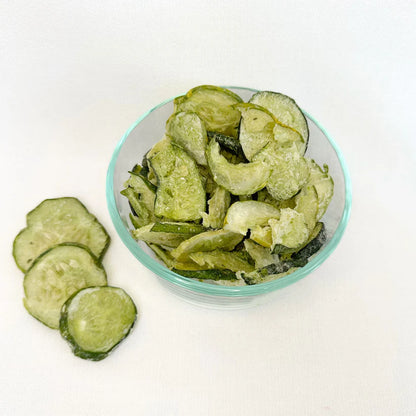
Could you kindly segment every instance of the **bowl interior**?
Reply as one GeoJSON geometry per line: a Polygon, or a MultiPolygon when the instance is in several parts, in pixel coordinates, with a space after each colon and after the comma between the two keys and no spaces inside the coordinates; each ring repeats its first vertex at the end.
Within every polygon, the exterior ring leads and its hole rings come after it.
{"type": "MultiPolygon", "coordinates": [[[[305,112],[310,132],[309,142],[306,156],[315,160],[321,166],[326,163],[329,168],[329,172],[334,181],[334,196],[322,220],[325,224],[327,231],[327,239],[326,243],[307,265],[291,274],[282,278],[270,282],[249,286],[229,287],[194,281],[176,274],[165,267],[145,244],[136,242],[130,235],[130,230],[134,229],[129,218],[130,209],[127,199],[120,194],[124,183],[130,177],[128,172],[137,163],[141,164],[142,159],[145,154],[164,134],[166,121],[173,112],[173,99],[169,99],[155,107],[139,118],[130,128],[119,142],[115,150],[110,163],[107,176],[107,201],[110,214],[116,229],[122,240],[135,257],[147,267],[165,280],[168,285],[189,292],[197,292],[208,295],[232,297],[250,296],[264,294],[289,285],[304,277],[319,266],[332,252],[340,240],[346,226],[349,217],[351,202],[350,180],[344,160],[338,147],[319,123],[311,116],[305,112]]],[[[237,87],[228,87],[246,101],[258,90],[237,87]]]]}

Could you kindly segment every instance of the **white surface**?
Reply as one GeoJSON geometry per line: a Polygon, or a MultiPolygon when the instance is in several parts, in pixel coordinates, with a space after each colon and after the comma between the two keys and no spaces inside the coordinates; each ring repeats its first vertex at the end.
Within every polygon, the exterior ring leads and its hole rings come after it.
{"type": "Polygon", "coordinates": [[[416,141],[414,125],[416,9],[413,1],[310,2],[234,1],[193,2],[147,1],[38,1],[4,0],[0,2],[0,168],[2,179],[0,289],[0,415],[6,415],[298,415],[416,415],[416,274],[414,270],[415,230],[416,141]],[[105,204],[105,173],[116,142],[137,117],[155,104],[201,83],[239,85],[285,92],[293,97],[325,126],[340,146],[350,167],[353,184],[353,212],[345,236],[331,258],[311,276],[279,292],[274,302],[248,310],[225,312],[196,308],[172,296],[126,249],[116,235],[105,204]],[[133,333],[110,358],[96,364],[74,357],[58,333],[45,327],[28,315],[22,305],[22,275],[11,258],[12,239],[25,224],[25,214],[45,198],[64,195],[78,196],[109,230],[113,240],[104,262],[111,283],[127,290],[141,309],[141,317],[133,333]]]}

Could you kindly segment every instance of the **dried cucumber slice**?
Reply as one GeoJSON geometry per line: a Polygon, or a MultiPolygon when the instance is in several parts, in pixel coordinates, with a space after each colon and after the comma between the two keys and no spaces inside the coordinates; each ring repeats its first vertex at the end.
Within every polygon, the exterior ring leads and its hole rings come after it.
{"type": "Polygon", "coordinates": [[[88,246],[97,258],[102,258],[110,242],[110,238],[103,226],[99,223],[95,216],[88,212],[84,205],[78,199],[71,197],[63,197],[61,198],[44,200],[37,207],[27,214],[27,228],[23,229],[17,236],[14,241],[13,248],[13,255],[17,265],[23,272],[27,271],[37,257],[46,250],[58,244],[65,242],[70,242],[79,243],[88,246]]]}
{"type": "Polygon", "coordinates": [[[195,161],[182,149],[171,143],[169,139],[165,139],[157,143],[149,153],[148,158],[149,162],[157,177],[158,181],[154,211],[157,217],[163,217],[175,221],[191,221],[201,219],[201,213],[205,211],[206,203],[206,194],[203,185],[202,179],[195,161]]]}
{"type": "Polygon", "coordinates": [[[279,145],[283,145],[287,146],[294,143],[301,148],[299,144],[304,142],[301,135],[296,131],[278,122],[271,112],[265,108],[251,103],[243,103],[233,106],[241,112],[242,117],[240,125],[239,139],[246,158],[250,160],[270,142],[274,142],[279,145]]]}
{"type": "Polygon", "coordinates": [[[224,156],[220,154],[220,145],[212,138],[207,149],[207,154],[208,164],[211,170],[215,182],[225,188],[233,195],[243,195],[252,194],[263,188],[266,184],[270,175],[270,167],[262,160],[258,160],[257,162],[233,164],[228,161],[224,156]]]}
{"type": "Polygon", "coordinates": [[[176,98],[174,102],[175,112],[186,111],[195,112],[204,122],[207,130],[222,133],[233,137],[237,137],[237,132],[240,119],[240,114],[232,105],[243,101],[238,95],[227,89],[209,85],[202,85],[192,89],[184,96],[176,98]]]}
{"type": "Polygon", "coordinates": [[[290,208],[285,208],[280,211],[281,215],[279,219],[270,219],[268,222],[271,228],[272,234],[272,239],[273,243],[272,248],[276,246],[282,246],[286,248],[293,249],[300,247],[308,240],[309,232],[304,215],[290,208]]]}
{"type": "Polygon", "coordinates": [[[216,185],[213,191],[210,196],[208,203],[208,213],[202,213],[203,225],[210,228],[219,229],[223,227],[224,219],[231,202],[231,196],[229,192],[224,188],[222,186],[216,185]]]}
{"type": "Polygon", "coordinates": [[[63,243],[50,249],[37,258],[24,277],[24,305],[30,314],[46,325],[52,328],[58,328],[61,307],[72,294],[82,288],[90,286],[103,286],[107,284],[106,274],[101,264],[87,247],[70,243],[63,243]]]}
{"type": "Polygon", "coordinates": [[[128,294],[123,290],[119,288],[106,286],[108,287],[91,287],[83,289],[77,292],[66,301],[62,308],[59,326],[61,334],[70,344],[74,354],[81,358],[96,361],[104,359],[130,332],[136,320],[137,314],[136,306],[128,294]]]}
{"type": "Polygon", "coordinates": [[[207,269],[227,269],[235,272],[240,271],[246,272],[250,272],[254,270],[254,266],[249,263],[244,259],[240,256],[238,252],[229,252],[222,250],[215,250],[211,251],[205,252],[200,252],[190,253],[189,256],[190,259],[199,265],[204,267],[207,269]]]}
{"type": "Polygon", "coordinates": [[[293,99],[283,94],[269,91],[262,91],[253,95],[249,102],[263,107],[270,111],[278,121],[285,125],[290,127],[299,132],[303,139],[303,144],[300,150],[302,155],[305,153],[307,146],[309,135],[308,125],[304,114],[293,99]]]}
{"type": "MultiPolygon", "coordinates": [[[[132,222],[136,228],[141,227],[148,224],[156,219],[154,215],[153,208],[149,209],[144,202],[140,198],[140,194],[137,193],[133,188],[129,186],[121,191],[120,193],[128,199],[130,206],[132,210],[133,218],[131,218],[132,222]]],[[[155,197],[155,192],[153,195],[153,200],[155,197]]]]}
{"type": "Polygon", "coordinates": [[[280,146],[274,142],[271,142],[253,158],[253,162],[262,162],[271,168],[271,173],[267,183],[267,190],[275,200],[287,200],[296,194],[306,183],[309,177],[309,166],[305,158],[301,156],[294,142],[288,147],[284,147],[280,146]]]}
{"type": "Polygon", "coordinates": [[[325,164],[323,170],[314,160],[308,159],[307,160],[310,170],[310,175],[308,183],[314,186],[317,192],[318,196],[318,206],[317,220],[319,221],[325,213],[332,199],[334,192],[334,182],[332,178],[328,173],[328,166],[325,164]]]}
{"type": "Polygon", "coordinates": [[[269,204],[257,201],[238,201],[231,205],[227,212],[224,223],[224,229],[245,235],[246,235],[249,229],[253,229],[254,227],[267,225],[268,221],[272,218],[276,219],[280,218],[280,210],[269,204]]]}
{"type": "Polygon", "coordinates": [[[150,244],[162,245],[168,247],[176,247],[181,243],[191,237],[202,232],[206,228],[196,225],[172,223],[151,223],[132,231],[132,235],[136,240],[140,240],[150,244]]]}
{"type": "Polygon", "coordinates": [[[242,241],[243,237],[242,235],[229,231],[221,229],[222,230],[208,231],[194,236],[184,241],[176,248],[169,253],[176,259],[180,261],[188,260],[188,254],[203,251],[212,251],[216,249],[222,249],[226,251],[231,251],[236,245],[242,241]]]}
{"type": "Polygon", "coordinates": [[[205,151],[207,144],[207,133],[204,124],[197,114],[192,112],[182,111],[183,112],[174,113],[168,120],[166,126],[166,134],[171,137],[173,142],[188,152],[195,160],[199,165],[206,165],[207,163],[205,155],[205,151]]]}
{"type": "Polygon", "coordinates": [[[261,107],[245,103],[234,105],[241,113],[241,119],[239,135],[239,140],[245,155],[248,160],[252,160],[253,156],[259,152],[266,145],[273,140],[273,129],[276,123],[271,113],[261,107]]]}
{"type": "Polygon", "coordinates": [[[179,261],[172,257],[168,250],[156,244],[148,244],[148,245],[159,259],[162,260],[169,269],[188,270],[205,270],[206,267],[201,266],[189,259],[183,261],[179,261]]]}

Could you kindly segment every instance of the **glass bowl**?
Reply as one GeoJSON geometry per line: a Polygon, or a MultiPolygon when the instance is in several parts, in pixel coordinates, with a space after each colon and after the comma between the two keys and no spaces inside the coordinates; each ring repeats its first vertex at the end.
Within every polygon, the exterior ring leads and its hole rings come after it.
{"type": "MultiPolygon", "coordinates": [[[[129,177],[129,172],[136,163],[140,163],[144,155],[164,134],[166,121],[173,112],[173,97],[161,103],[144,114],[130,127],[118,143],[112,156],[107,173],[106,194],[109,212],[117,232],[125,245],[139,261],[158,276],[161,282],[175,294],[185,300],[195,304],[224,309],[237,309],[262,303],[270,298],[276,291],[296,282],[310,274],[324,262],[337,246],[345,230],[349,217],[351,206],[351,184],[345,161],[337,145],[325,130],[314,118],[304,111],[310,131],[309,143],[306,156],[312,158],[321,166],[325,163],[329,166],[329,172],[334,181],[334,196],[322,220],[325,224],[327,232],[327,241],[319,251],[309,260],[308,264],[289,275],[273,281],[249,286],[225,286],[195,281],[177,274],[165,267],[162,263],[144,243],[135,241],[129,232],[134,229],[129,219],[130,207],[127,199],[120,194],[124,183],[129,177]]],[[[246,102],[258,90],[241,87],[226,87],[239,95],[246,102]]]]}

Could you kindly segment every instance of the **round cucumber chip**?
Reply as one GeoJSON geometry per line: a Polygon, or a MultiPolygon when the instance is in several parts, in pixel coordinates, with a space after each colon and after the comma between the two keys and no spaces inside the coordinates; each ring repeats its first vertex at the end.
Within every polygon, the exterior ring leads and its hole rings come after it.
{"type": "Polygon", "coordinates": [[[37,258],[24,277],[24,289],[25,297],[23,301],[25,307],[30,314],[46,325],[55,329],[59,328],[60,311],[63,304],[73,293],[83,288],[91,286],[103,286],[107,284],[106,272],[97,259],[88,248],[77,244],[65,243],[56,246],[47,251],[37,258]]]}
{"type": "Polygon", "coordinates": [[[88,247],[98,258],[102,258],[107,249],[110,242],[110,237],[104,228],[98,221],[95,216],[90,213],[78,199],[71,197],[64,197],[53,199],[47,199],[40,203],[37,207],[27,214],[27,227],[20,232],[15,239],[13,246],[13,255],[17,265],[25,273],[38,256],[50,248],[58,244],[66,242],[70,242],[82,244],[88,247]]]}
{"type": "Polygon", "coordinates": [[[107,286],[105,287],[91,287],[80,290],[65,302],[62,308],[59,326],[61,334],[69,343],[75,355],[81,358],[96,361],[104,359],[130,332],[137,318],[137,308],[128,294],[121,288],[107,286]]]}

